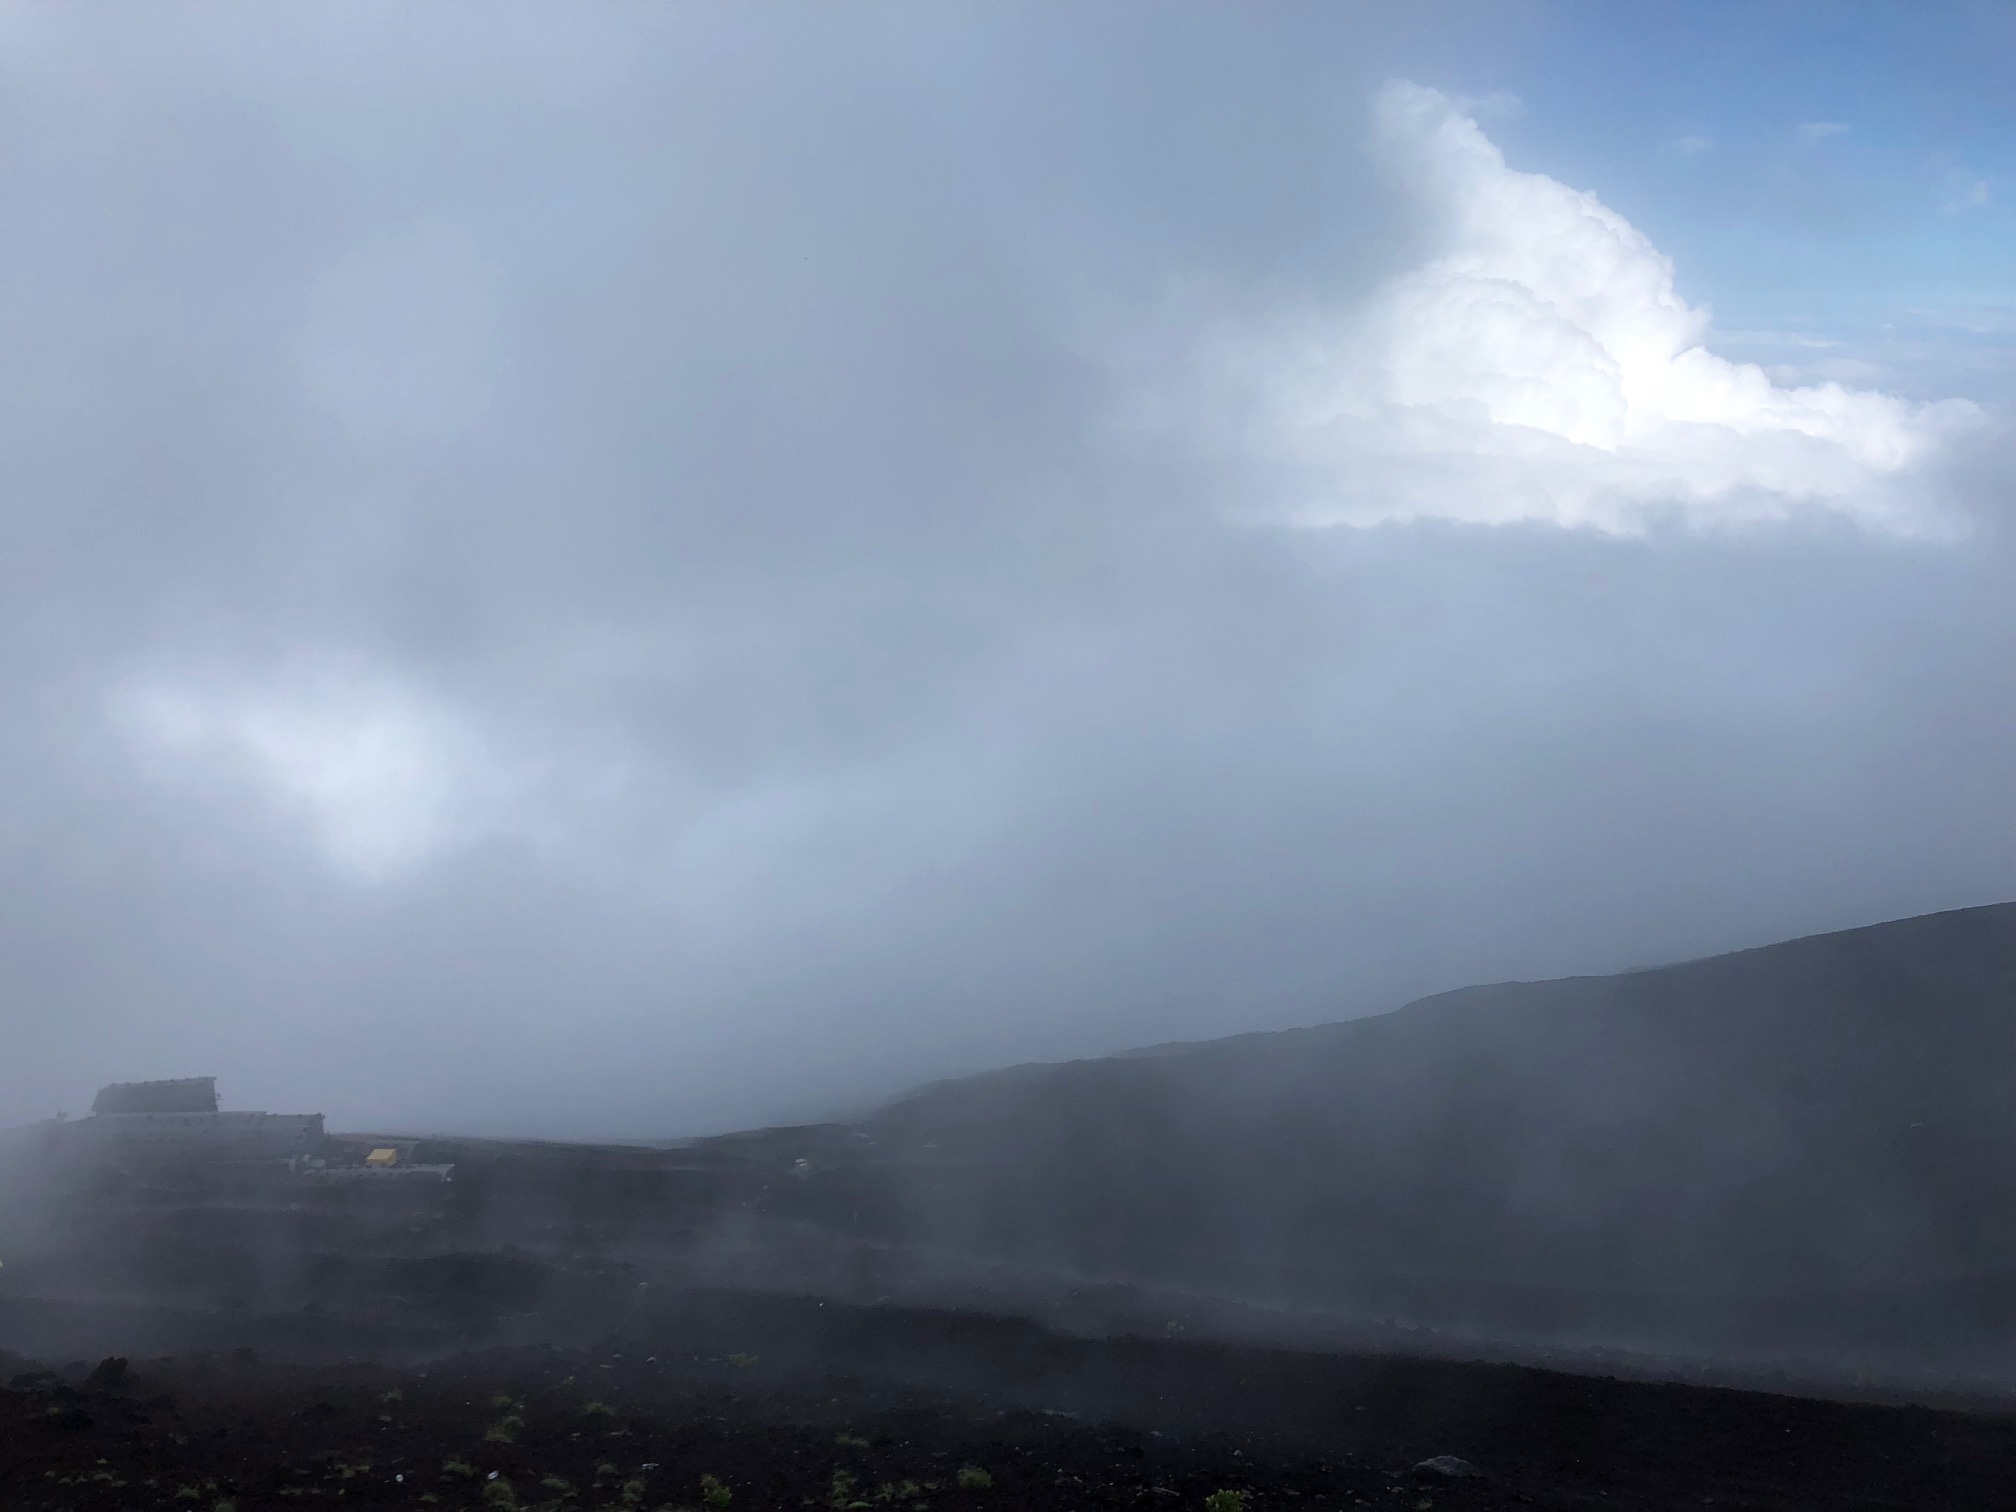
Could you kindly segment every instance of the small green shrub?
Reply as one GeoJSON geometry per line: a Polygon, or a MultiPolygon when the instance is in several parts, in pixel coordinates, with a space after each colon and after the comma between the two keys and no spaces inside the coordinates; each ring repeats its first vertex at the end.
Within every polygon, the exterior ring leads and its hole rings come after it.
{"type": "MultiPolygon", "coordinates": [[[[965,1466],[958,1471],[955,1478],[955,1485],[962,1490],[986,1490],[992,1487],[993,1479],[990,1473],[983,1469],[973,1466],[965,1466]]],[[[1219,1509],[1211,1509],[1211,1512],[1219,1512],[1219,1509]]]]}
{"type": "Polygon", "coordinates": [[[1204,1504],[1205,1512],[1245,1512],[1249,1498],[1248,1493],[1241,1490],[1221,1489],[1206,1496],[1204,1504]]]}
{"type": "Polygon", "coordinates": [[[720,1509],[728,1507],[733,1499],[733,1492],[717,1478],[711,1474],[703,1474],[700,1481],[702,1504],[708,1508],[720,1509]]]}

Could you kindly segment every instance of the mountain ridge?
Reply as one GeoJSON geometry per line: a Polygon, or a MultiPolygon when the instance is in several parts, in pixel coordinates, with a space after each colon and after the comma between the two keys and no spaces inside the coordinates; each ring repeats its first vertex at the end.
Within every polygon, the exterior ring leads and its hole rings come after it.
{"type": "Polygon", "coordinates": [[[1099,1055],[1081,1056],[1058,1061],[1035,1060],[932,1080],[890,1099],[882,1108],[898,1105],[935,1089],[1055,1067],[1122,1060],[1159,1059],[1335,1030],[1375,1020],[1383,1020],[1453,999],[1510,989],[1552,986],[1653,975],[1788,950],[1814,942],[1836,940],[1849,936],[1885,935],[1933,920],[1961,920],[1976,916],[2016,916],[2016,899],[1935,911],[1796,936],[1783,940],[1612,972],[1573,973],[1562,977],[1511,978],[1460,986],[1413,998],[1388,1009],[1349,1018],[1196,1039],[1158,1042],[1099,1055]]]}
{"type": "Polygon", "coordinates": [[[911,1230],[954,1251],[1103,1278],[1182,1286],[1285,1305],[1347,1306],[1396,1282],[1435,1278],[1465,1286],[1747,1297],[1896,1290],[2016,1271],[2016,903],[2001,903],[1897,919],[1629,973],[1469,986],[1356,1020],[1200,1042],[1187,1050],[1017,1067],[917,1089],[865,1122],[897,1167],[917,1166],[901,1197],[911,1230]]]}

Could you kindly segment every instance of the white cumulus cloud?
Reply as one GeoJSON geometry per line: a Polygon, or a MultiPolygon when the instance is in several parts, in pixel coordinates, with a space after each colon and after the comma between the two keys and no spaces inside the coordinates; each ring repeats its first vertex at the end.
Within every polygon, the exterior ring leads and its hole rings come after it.
{"type": "Polygon", "coordinates": [[[1516,171],[1458,103],[1434,90],[1399,81],[1375,98],[1378,148],[1399,181],[1418,197],[1437,244],[1430,260],[1381,287],[1366,305],[1309,333],[1276,394],[1275,439],[1299,466],[1295,517],[1304,524],[1358,524],[1431,517],[1486,523],[1541,521],[1630,534],[1662,520],[1711,527],[1752,524],[1819,509],[1895,534],[1938,534],[1949,528],[1916,476],[1948,435],[1979,417],[1965,400],[1925,405],[1832,382],[1782,388],[1759,366],[1727,360],[1708,349],[1709,315],[1676,292],[1672,261],[1600,199],[1541,174],[1516,171]]]}

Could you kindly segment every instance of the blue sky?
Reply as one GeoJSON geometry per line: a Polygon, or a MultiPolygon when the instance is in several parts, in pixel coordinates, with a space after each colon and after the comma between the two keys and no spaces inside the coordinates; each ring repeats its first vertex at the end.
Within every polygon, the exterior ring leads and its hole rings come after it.
{"type": "Polygon", "coordinates": [[[1808,330],[1879,348],[1886,323],[1950,345],[1963,364],[1980,325],[2003,352],[2016,337],[2016,91],[2009,78],[2016,47],[2016,9],[2003,5],[1766,4],[1542,5],[1518,8],[1525,25],[1496,32],[1490,56],[1465,59],[1478,93],[1504,88],[1524,101],[1524,111],[1490,126],[1513,160],[1600,193],[1677,261],[1683,293],[1714,306],[1720,326],[1808,330]]]}

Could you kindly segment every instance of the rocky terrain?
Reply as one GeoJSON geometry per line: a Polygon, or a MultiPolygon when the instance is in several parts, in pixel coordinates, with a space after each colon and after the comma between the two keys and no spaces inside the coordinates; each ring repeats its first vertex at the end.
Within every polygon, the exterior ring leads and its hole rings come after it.
{"type": "Polygon", "coordinates": [[[0,1505],[262,1505],[328,1496],[366,1505],[880,1505],[1196,1505],[1220,1489],[1279,1505],[1966,1506],[1998,1504],[2016,1427],[2016,906],[1934,915],[1629,975],[1467,989],[1375,1019],[985,1076],[925,1089],[855,1123],[753,1131],[661,1149],[335,1133],[312,1160],[197,1159],[45,1125],[0,1140],[0,1349],[13,1352],[0,1505]],[[1446,1453],[1486,1470],[1453,1480],[1411,1467],[1446,1453]]]}
{"type": "Polygon", "coordinates": [[[251,1351],[15,1368],[0,1398],[0,1506],[25,1509],[195,1508],[210,1512],[322,1505],[413,1508],[754,1508],[1053,1509],[1532,1508],[1946,1509],[2006,1506],[2016,1478],[2016,1419],[2006,1414],[1816,1400],[1470,1363],[1317,1354],[1178,1341],[1069,1339],[1016,1320],[735,1293],[687,1293],[640,1312],[593,1346],[490,1349],[421,1360],[288,1364],[251,1351]]]}

